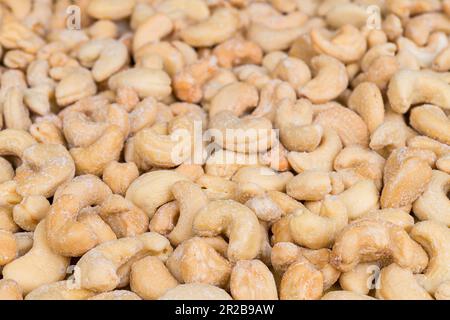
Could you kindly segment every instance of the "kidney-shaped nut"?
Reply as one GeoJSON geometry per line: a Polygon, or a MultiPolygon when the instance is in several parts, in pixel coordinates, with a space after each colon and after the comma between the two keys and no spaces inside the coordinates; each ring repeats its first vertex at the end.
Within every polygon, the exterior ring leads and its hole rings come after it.
{"type": "Polygon", "coordinates": [[[279,173],[269,168],[261,166],[246,166],[239,169],[232,177],[232,181],[243,184],[248,183],[256,184],[265,190],[284,191],[286,188],[286,184],[290,181],[293,176],[292,173],[288,172],[279,173]]]}
{"type": "Polygon", "coordinates": [[[305,171],[299,174],[293,178],[287,183],[286,190],[287,194],[294,198],[298,200],[302,200],[315,201],[321,200],[328,194],[332,191],[331,181],[330,176],[328,172],[316,171],[305,171]]]}
{"type": "Polygon", "coordinates": [[[359,262],[386,261],[393,261],[403,268],[407,268],[416,273],[420,272],[425,269],[428,263],[428,256],[421,246],[412,240],[405,230],[389,222],[376,220],[364,219],[352,223],[342,230],[337,237],[333,247],[331,262],[334,266],[343,272],[351,271],[359,262]]]}
{"type": "Polygon", "coordinates": [[[29,231],[33,231],[36,227],[39,222],[45,218],[50,208],[50,203],[44,196],[38,195],[39,196],[33,195],[35,196],[28,196],[23,198],[20,204],[17,204],[13,209],[13,216],[14,222],[18,225],[24,230],[29,231]]]}
{"type": "Polygon", "coordinates": [[[358,144],[356,145],[368,146],[369,142],[369,134],[368,129],[365,123],[358,114],[348,108],[337,105],[318,113],[314,121],[315,124],[318,124],[325,128],[332,128],[337,132],[344,146],[358,144]]]}
{"type": "Polygon", "coordinates": [[[168,259],[166,264],[172,275],[181,283],[203,283],[225,288],[229,281],[231,270],[231,263],[222,256],[206,241],[202,238],[194,237],[180,244],[174,251],[172,255],[168,259]]]}
{"type": "Polygon", "coordinates": [[[333,165],[333,161],[342,148],[342,143],[337,132],[330,128],[325,128],[324,131],[321,143],[314,151],[308,153],[306,152],[301,152],[291,151],[288,155],[288,160],[293,169],[298,173],[309,170],[332,171],[333,165]]]}
{"type": "Polygon", "coordinates": [[[72,280],[65,280],[43,285],[35,289],[25,296],[25,300],[84,300],[91,297],[95,295],[95,293],[91,291],[83,289],[77,288],[75,284],[72,283],[72,280]]]}
{"type": "Polygon", "coordinates": [[[236,263],[231,273],[230,284],[230,290],[232,295],[235,300],[277,300],[278,296],[277,289],[273,275],[265,264],[258,260],[241,260],[236,263]]]}
{"type": "Polygon", "coordinates": [[[240,25],[239,13],[234,9],[230,8],[220,8],[215,10],[209,18],[196,24],[192,25],[181,31],[180,36],[183,41],[192,46],[197,47],[204,47],[211,46],[223,42],[232,36],[238,29],[240,25]]]}
{"type": "Polygon", "coordinates": [[[227,150],[243,153],[255,153],[265,151],[271,148],[275,140],[275,133],[269,120],[265,118],[255,117],[239,118],[230,111],[222,111],[211,118],[209,125],[210,130],[213,130],[214,134],[215,142],[223,148],[227,150]]]}
{"type": "Polygon", "coordinates": [[[410,125],[420,133],[437,140],[450,146],[450,120],[443,110],[437,106],[431,105],[424,105],[413,108],[410,114],[410,125]]]}
{"type": "Polygon", "coordinates": [[[75,275],[75,281],[79,281],[81,288],[99,292],[104,292],[113,290],[119,286],[125,286],[128,284],[130,271],[132,264],[136,261],[150,255],[158,257],[165,261],[172,251],[169,241],[161,235],[151,232],[139,235],[135,237],[128,237],[106,242],[97,246],[86,253],[78,262],[76,266],[79,268],[79,273],[75,275]]]}
{"type": "Polygon", "coordinates": [[[17,250],[17,245],[16,240],[14,236],[11,232],[2,230],[0,230],[0,266],[3,266],[14,260],[16,258],[17,250]]]}
{"type": "Polygon", "coordinates": [[[202,301],[207,300],[232,300],[231,296],[224,290],[215,286],[210,285],[206,284],[194,283],[188,284],[181,284],[167,291],[164,295],[159,298],[159,300],[198,300],[202,301]]]}
{"type": "Polygon", "coordinates": [[[286,271],[281,279],[280,290],[280,300],[315,300],[320,298],[323,294],[323,276],[321,272],[315,268],[312,264],[307,261],[300,261],[292,264],[286,271]]]}
{"type": "Polygon", "coordinates": [[[79,67],[77,67],[66,75],[63,76],[63,77],[55,89],[55,95],[58,105],[63,107],[71,104],[76,102],[81,99],[87,97],[94,95],[97,91],[97,87],[92,76],[91,72],[86,69],[79,67]]]}
{"type": "Polygon", "coordinates": [[[315,214],[306,209],[298,209],[292,213],[289,224],[289,229],[293,240],[298,244],[313,249],[318,249],[328,247],[333,244],[335,238],[339,233],[348,223],[347,211],[345,205],[339,200],[330,198],[325,200],[321,206],[320,215],[315,214]]]}
{"type": "Polygon", "coordinates": [[[108,83],[110,89],[117,90],[122,87],[128,87],[133,89],[138,93],[139,97],[144,98],[151,96],[158,100],[161,100],[169,96],[172,90],[171,87],[171,80],[167,73],[161,70],[142,67],[136,67],[117,73],[109,78],[108,83]]]}
{"type": "Polygon", "coordinates": [[[126,191],[133,181],[139,177],[139,172],[137,166],[133,162],[125,163],[120,163],[116,161],[112,161],[104,168],[102,177],[104,182],[108,185],[115,194],[125,195],[126,191]]]}
{"type": "Polygon", "coordinates": [[[2,271],[4,279],[10,279],[16,281],[25,294],[33,290],[42,285],[52,283],[64,279],[69,262],[69,259],[53,252],[50,247],[46,238],[46,224],[45,220],[39,223],[34,233],[33,240],[33,246],[29,252],[5,266],[2,271]]]}
{"type": "Polygon", "coordinates": [[[181,174],[174,171],[164,170],[157,170],[142,175],[131,184],[126,193],[126,198],[132,202],[146,213],[151,218],[154,214],[157,208],[166,203],[174,199],[171,188],[174,183],[178,181],[188,181],[188,178],[181,174]]]}
{"type": "Polygon", "coordinates": [[[21,158],[25,150],[29,147],[36,143],[35,139],[27,132],[23,130],[11,129],[5,129],[0,132],[0,155],[4,156],[9,155],[15,156],[21,158]]]}
{"type": "Polygon", "coordinates": [[[198,212],[194,220],[193,226],[195,233],[204,236],[214,236],[224,233],[229,239],[229,244],[227,256],[230,261],[236,261],[246,259],[252,259],[257,256],[260,250],[261,238],[261,229],[257,218],[254,212],[247,207],[233,200],[217,200],[211,202],[204,208],[198,212]]]}
{"type": "Polygon", "coordinates": [[[367,47],[367,43],[365,38],[361,32],[354,26],[350,24],[347,24],[338,29],[337,33],[330,39],[326,35],[321,29],[313,29],[310,34],[313,46],[318,52],[326,54],[335,58],[344,63],[350,63],[359,60],[365,54],[367,47]]]}
{"type": "Polygon", "coordinates": [[[137,1],[133,0],[124,0],[126,1],[118,0],[94,0],[90,1],[86,9],[88,14],[92,17],[99,19],[116,20],[120,20],[127,17],[131,15],[135,5],[137,1]]]}
{"type": "Polygon", "coordinates": [[[428,266],[423,275],[418,277],[419,284],[425,288],[429,293],[434,294],[441,284],[447,282],[450,278],[450,264],[448,263],[449,259],[450,251],[449,241],[450,237],[450,231],[445,225],[432,221],[424,221],[415,224],[410,233],[412,239],[413,239],[425,248],[430,258],[428,266]]]}
{"type": "Polygon", "coordinates": [[[0,279],[0,300],[23,300],[23,297],[22,290],[17,283],[13,280],[6,279],[2,279],[1,281],[0,279]]]}
{"type": "Polygon", "coordinates": [[[381,196],[380,201],[383,208],[396,208],[412,204],[425,190],[432,177],[432,170],[430,166],[416,151],[406,148],[399,148],[392,152],[386,162],[384,173],[384,187],[381,196]]]}
{"type": "Polygon", "coordinates": [[[370,133],[374,132],[377,127],[383,123],[384,119],[384,105],[382,96],[379,88],[374,84],[370,82],[363,82],[356,87],[349,98],[348,103],[349,108],[357,112],[364,121],[365,122],[370,133]]]}
{"type": "Polygon", "coordinates": [[[214,48],[213,53],[217,58],[219,65],[225,68],[230,68],[234,66],[245,64],[260,64],[262,60],[262,56],[263,54],[261,49],[258,45],[251,41],[245,40],[237,37],[228,40],[220,44],[214,48]]]}
{"type": "Polygon", "coordinates": [[[450,201],[448,198],[447,194],[450,189],[450,174],[437,170],[433,170],[431,180],[423,193],[413,204],[413,209],[415,216],[421,220],[433,220],[444,224],[450,227],[450,201]]]}
{"type": "Polygon", "coordinates": [[[86,147],[77,147],[70,149],[70,153],[75,163],[77,174],[93,174],[99,176],[101,176],[105,167],[112,161],[118,160],[124,143],[124,134],[122,129],[115,125],[111,125],[105,129],[103,133],[96,142],[86,147]]]}
{"type": "Polygon", "coordinates": [[[176,245],[192,237],[194,234],[192,227],[193,222],[198,211],[207,205],[207,198],[206,196],[199,186],[191,182],[185,181],[179,181],[172,184],[171,191],[178,203],[179,211],[179,217],[177,222],[172,231],[166,236],[172,243],[176,245]]]}
{"type": "Polygon", "coordinates": [[[77,54],[78,58],[83,65],[87,67],[92,67],[92,76],[96,82],[102,82],[120,70],[128,61],[128,51],[125,45],[119,41],[111,39],[94,39],[82,45],[78,50],[77,54]]]}
{"type": "Polygon", "coordinates": [[[148,300],[155,300],[164,295],[169,290],[177,286],[178,282],[171,274],[161,259],[153,256],[148,256],[134,263],[131,268],[130,279],[130,287],[132,291],[136,293],[142,298],[148,300]]]}
{"type": "Polygon", "coordinates": [[[425,71],[416,71],[404,69],[397,72],[390,81],[387,93],[391,108],[398,113],[406,113],[412,105],[420,103],[428,103],[439,106],[444,109],[450,109],[450,85],[443,80],[436,74],[425,71]]]}
{"type": "Polygon", "coordinates": [[[411,270],[400,267],[394,263],[387,267],[383,268],[379,277],[379,287],[376,291],[376,296],[381,299],[386,300],[432,300],[431,296],[418,282],[411,270]]]}
{"type": "Polygon", "coordinates": [[[71,180],[75,174],[75,165],[69,153],[64,146],[56,144],[35,144],[24,150],[22,157],[22,165],[17,168],[15,179],[17,182],[17,192],[23,196],[37,195],[41,195],[45,197],[51,197],[59,186],[71,180]]]}
{"type": "Polygon", "coordinates": [[[315,77],[303,86],[299,91],[301,95],[306,97],[314,103],[324,103],[336,98],[347,88],[348,82],[348,75],[345,66],[338,60],[330,56],[324,55],[315,56],[311,61],[311,65],[315,73],[315,77]]]}
{"type": "Polygon", "coordinates": [[[232,112],[237,116],[240,116],[246,112],[247,110],[256,106],[258,102],[258,93],[257,89],[253,86],[247,83],[243,82],[233,82],[221,88],[211,101],[209,112],[210,116],[212,117],[225,110],[228,110],[232,112]]]}
{"type": "Polygon", "coordinates": [[[100,207],[100,216],[111,228],[117,236],[118,238],[127,237],[131,237],[146,232],[148,228],[149,219],[146,213],[133,204],[132,202],[123,198],[122,196],[114,194],[107,197],[100,207]]]}

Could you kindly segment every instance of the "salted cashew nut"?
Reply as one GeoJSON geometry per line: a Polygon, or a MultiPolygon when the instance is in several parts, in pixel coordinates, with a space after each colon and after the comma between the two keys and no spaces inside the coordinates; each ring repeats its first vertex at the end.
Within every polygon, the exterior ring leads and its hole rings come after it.
{"type": "Polygon", "coordinates": [[[160,206],[174,199],[171,188],[174,183],[180,181],[188,181],[187,177],[174,171],[164,170],[157,170],[142,175],[131,184],[126,193],[126,198],[132,202],[143,211],[151,218],[160,206]]]}
{"type": "Polygon", "coordinates": [[[108,83],[110,90],[117,90],[122,87],[128,87],[134,89],[138,94],[140,98],[153,97],[158,100],[161,100],[169,96],[172,90],[171,86],[171,79],[165,71],[161,70],[142,67],[133,68],[118,72],[109,78],[108,83]]]}
{"type": "Polygon", "coordinates": [[[258,93],[257,89],[253,86],[247,83],[243,82],[233,82],[221,88],[217,93],[212,99],[210,104],[209,111],[210,116],[213,117],[219,113],[226,110],[233,112],[236,116],[240,116],[244,114],[247,110],[253,108],[257,106],[258,100],[258,93]]]}
{"type": "Polygon", "coordinates": [[[236,183],[225,178],[224,177],[206,174],[197,179],[196,182],[202,189],[206,195],[209,200],[216,200],[235,199],[236,197],[238,187],[236,183]]]}
{"type": "Polygon", "coordinates": [[[321,272],[315,268],[312,264],[307,261],[300,261],[292,264],[286,271],[281,279],[279,296],[281,300],[315,300],[320,298],[323,294],[323,276],[321,272]]]}
{"type": "Polygon", "coordinates": [[[406,24],[405,31],[405,35],[409,38],[413,40],[417,45],[422,46],[426,44],[429,40],[431,33],[437,31],[442,31],[448,33],[450,29],[450,20],[446,16],[441,13],[429,13],[417,16],[409,20],[406,24]]]}
{"type": "Polygon", "coordinates": [[[330,254],[331,250],[325,248],[317,250],[313,250],[300,247],[290,242],[278,242],[273,247],[271,254],[271,263],[277,275],[283,275],[294,262],[308,262],[315,266],[322,274],[323,278],[323,286],[324,290],[329,289],[338,279],[340,275],[340,272],[330,265],[330,254]]]}
{"type": "Polygon", "coordinates": [[[377,297],[384,300],[432,300],[431,296],[418,282],[410,270],[400,267],[394,263],[387,267],[383,268],[380,274],[379,287],[376,292],[377,297]]]}
{"type": "Polygon", "coordinates": [[[110,161],[118,160],[124,143],[124,137],[123,130],[119,127],[115,125],[111,125],[107,128],[106,128],[101,136],[97,141],[90,145],[85,147],[76,147],[70,149],[70,153],[75,163],[77,174],[92,174],[100,176],[102,175],[104,169],[110,161]]]}
{"type": "Polygon", "coordinates": [[[259,220],[263,221],[272,222],[279,220],[284,213],[282,209],[275,203],[267,193],[261,195],[257,195],[251,198],[245,202],[245,205],[255,212],[259,220]]]}
{"type": "Polygon", "coordinates": [[[403,147],[407,144],[408,139],[413,137],[415,135],[413,130],[409,127],[407,125],[403,116],[397,113],[388,110],[385,114],[385,118],[383,123],[371,134],[369,146],[371,149],[378,152],[382,155],[387,158],[392,151],[398,148],[403,147]]]}
{"type": "Polygon", "coordinates": [[[111,194],[111,189],[98,178],[92,175],[85,175],[77,177],[67,184],[60,187],[56,192],[54,196],[54,201],[46,219],[47,235],[48,242],[51,248],[56,252],[65,256],[80,256],[98,244],[105,241],[111,240],[116,238],[116,236],[109,226],[96,215],[81,215],[80,211],[84,208],[94,205],[99,205],[103,203],[107,197],[111,194]]]}
{"type": "Polygon", "coordinates": [[[276,285],[273,275],[265,264],[258,260],[241,260],[236,263],[231,273],[230,282],[230,291],[234,299],[239,300],[278,300],[278,295],[276,285]]]}
{"type": "Polygon", "coordinates": [[[203,236],[215,236],[223,233],[229,237],[229,246],[227,252],[228,259],[231,261],[236,261],[244,259],[252,259],[257,256],[260,250],[261,238],[261,231],[259,223],[255,213],[245,206],[233,200],[216,200],[210,202],[207,206],[198,212],[194,220],[193,227],[196,234],[203,236]]]}
{"type": "Polygon", "coordinates": [[[408,211],[401,209],[388,208],[386,209],[374,210],[362,215],[360,219],[371,219],[385,221],[389,222],[398,226],[402,228],[406,231],[409,232],[414,225],[415,221],[414,222],[414,217],[410,215],[408,211]]]}
{"type": "Polygon", "coordinates": [[[374,300],[376,299],[372,297],[367,295],[363,295],[356,293],[352,291],[342,290],[338,290],[340,291],[330,291],[326,293],[322,296],[321,300],[343,300],[347,301],[352,300],[374,300]]]}
{"type": "Polygon", "coordinates": [[[164,295],[169,290],[176,287],[179,283],[172,275],[164,264],[159,258],[152,256],[148,256],[136,262],[131,266],[130,281],[130,286],[133,292],[137,293],[142,298],[148,300],[155,300],[164,295]]]}
{"type": "Polygon", "coordinates": [[[69,259],[53,252],[50,247],[46,238],[46,222],[44,220],[39,223],[34,232],[33,241],[33,246],[30,251],[23,256],[6,265],[2,270],[3,278],[14,280],[22,289],[24,294],[26,294],[42,285],[52,283],[64,279],[69,262],[69,259]]]}
{"type": "Polygon", "coordinates": [[[165,37],[171,33],[173,29],[173,23],[171,19],[166,15],[162,13],[157,13],[147,18],[144,22],[143,20],[136,29],[133,39],[133,51],[136,52],[145,45],[149,43],[156,42],[165,37]]]}
{"type": "Polygon", "coordinates": [[[6,182],[12,180],[13,180],[15,172],[13,167],[9,161],[2,157],[0,157],[0,183],[6,182]]]}
{"type": "Polygon", "coordinates": [[[117,236],[118,238],[127,237],[131,237],[146,232],[148,228],[149,219],[146,213],[137,207],[131,202],[116,194],[114,194],[107,197],[100,207],[100,216],[111,228],[117,236]]]}
{"type": "Polygon", "coordinates": [[[292,197],[298,200],[316,201],[324,199],[326,195],[332,191],[331,179],[328,172],[316,171],[310,170],[312,171],[305,171],[292,178],[287,184],[286,189],[286,193],[292,197]]]}
{"type": "Polygon", "coordinates": [[[365,38],[361,32],[354,26],[350,24],[347,24],[338,29],[337,33],[330,39],[324,34],[323,30],[317,29],[313,29],[310,34],[313,46],[320,53],[326,54],[335,58],[344,63],[350,63],[358,60],[365,54],[367,47],[367,43],[365,38]]]}
{"type": "Polygon", "coordinates": [[[228,40],[214,48],[213,53],[218,59],[218,63],[221,67],[228,68],[235,66],[249,63],[250,64],[260,64],[262,60],[262,56],[263,54],[261,48],[256,44],[252,42],[237,37],[228,40]]]}
{"type": "Polygon", "coordinates": [[[413,57],[417,62],[420,67],[430,67],[440,52],[448,46],[449,42],[445,33],[438,32],[431,35],[427,45],[422,47],[417,46],[415,43],[407,38],[401,37],[397,40],[397,44],[399,52],[397,56],[399,59],[405,55],[413,57]]]}
{"type": "Polygon", "coordinates": [[[30,116],[29,111],[24,104],[24,92],[17,87],[12,87],[6,91],[4,99],[2,108],[5,125],[5,127],[11,129],[28,130],[31,124],[30,116]]]}
{"type": "Polygon", "coordinates": [[[379,189],[382,187],[383,171],[385,163],[385,159],[374,151],[366,149],[357,145],[353,145],[345,148],[337,155],[334,161],[334,168],[337,172],[337,175],[342,177],[345,186],[347,186],[345,179],[346,174],[350,173],[350,175],[354,174],[359,177],[373,180],[379,189]]]}
{"type": "Polygon", "coordinates": [[[333,242],[335,238],[339,233],[347,224],[348,220],[346,207],[341,201],[333,199],[326,199],[323,203],[320,211],[320,215],[315,214],[306,209],[299,209],[293,212],[289,224],[289,228],[294,241],[298,244],[313,249],[318,249],[330,246],[333,242]]]}
{"type": "Polygon", "coordinates": [[[97,91],[97,87],[95,83],[92,75],[90,71],[84,68],[76,67],[75,69],[63,76],[61,80],[57,85],[55,89],[55,94],[56,100],[58,105],[63,107],[71,104],[83,98],[95,95],[97,91]]]}
{"type": "Polygon", "coordinates": [[[393,261],[403,268],[407,268],[416,273],[420,272],[425,269],[428,263],[428,256],[421,246],[412,240],[405,230],[395,225],[385,221],[362,219],[354,222],[345,227],[337,237],[333,246],[331,264],[343,272],[351,271],[358,263],[378,261],[382,262],[386,261],[393,261]]]}
{"type": "Polygon", "coordinates": [[[120,163],[116,161],[112,161],[104,168],[102,178],[104,182],[108,185],[115,194],[125,195],[126,191],[133,181],[139,177],[139,172],[137,166],[133,162],[125,163],[120,163]]]}
{"type": "Polygon", "coordinates": [[[400,113],[406,113],[409,109],[411,105],[421,103],[428,103],[439,106],[444,109],[450,109],[450,86],[437,75],[429,72],[408,70],[404,69],[397,72],[392,78],[389,84],[387,94],[391,106],[394,111],[400,113]]]}
{"type": "Polygon", "coordinates": [[[214,45],[223,42],[232,36],[238,29],[240,25],[240,20],[237,12],[231,8],[219,8],[213,12],[209,18],[196,24],[189,26],[180,32],[180,36],[183,41],[192,46],[197,47],[213,46],[214,45]]]}
{"type": "Polygon", "coordinates": [[[437,10],[439,10],[440,6],[440,2],[435,0],[412,0],[402,1],[388,0],[386,4],[386,8],[391,12],[403,18],[407,18],[413,15],[430,12],[437,10]]]}
{"type": "Polygon", "coordinates": [[[25,300],[84,300],[91,297],[95,295],[94,292],[76,287],[72,282],[72,280],[65,280],[43,285],[35,289],[26,295],[25,300]]]}
{"type": "Polygon", "coordinates": [[[344,65],[338,60],[330,56],[324,55],[315,56],[311,61],[311,66],[315,74],[314,78],[303,86],[298,92],[303,96],[305,96],[314,103],[324,103],[336,98],[347,88],[348,82],[348,75],[344,65]]]}
{"type": "Polygon", "coordinates": [[[209,128],[214,131],[215,142],[224,149],[241,153],[255,153],[265,151],[271,148],[275,141],[275,132],[272,128],[272,124],[268,119],[264,118],[250,116],[243,118],[239,118],[230,111],[221,111],[210,119],[209,128]]]}
{"type": "Polygon", "coordinates": [[[363,82],[356,87],[353,91],[349,98],[348,103],[349,108],[353,110],[358,113],[360,117],[364,120],[370,133],[372,133],[383,123],[384,119],[384,105],[382,96],[380,91],[378,87],[374,84],[370,82],[363,82]]]}
{"type": "Polygon", "coordinates": [[[150,231],[159,233],[165,236],[173,230],[179,214],[179,209],[177,201],[172,201],[163,205],[158,208],[150,221],[149,228],[150,231]]]}
{"type": "Polygon", "coordinates": [[[215,286],[209,285],[207,284],[192,283],[188,284],[181,284],[167,291],[164,295],[159,298],[159,300],[232,300],[231,296],[224,290],[215,286]]]}
{"type": "Polygon", "coordinates": [[[436,300],[449,300],[450,298],[450,282],[448,281],[446,281],[439,286],[434,295],[436,300]]]}
{"type": "Polygon", "coordinates": [[[50,203],[44,196],[40,195],[31,195],[23,198],[20,204],[17,204],[13,209],[13,216],[14,222],[18,225],[24,230],[29,231],[33,231],[36,227],[39,222],[45,218],[50,208],[50,203]]]}
{"type": "Polygon", "coordinates": [[[191,153],[194,147],[193,139],[197,124],[202,124],[201,120],[198,116],[191,113],[186,115],[180,115],[170,122],[167,133],[159,133],[153,128],[148,128],[140,130],[133,138],[135,160],[133,160],[140,169],[147,169],[151,167],[168,168],[172,168],[178,166],[191,157],[191,153]]]}
{"type": "Polygon", "coordinates": [[[284,57],[271,71],[271,75],[276,78],[278,78],[289,83],[292,87],[298,91],[300,91],[305,84],[311,80],[311,73],[307,64],[300,59],[292,57],[284,57]]]}
{"type": "Polygon", "coordinates": [[[360,116],[356,113],[348,108],[336,105],[318,113],[314,119],[314,123],[320,125],[325,128],[332,128],[337,132],[344,146],[353,145],[357,145],[368,146],[369,142],[369,134],[367,126],[360,116]]]}
{"type": "Polygon", "coordinates": [[[128,61],[128,51],[125,45],[119,41],[111,39],[94,39],[82,45],[77,52],[77,56],[83,66],[90,67],[92,68],[91,72],[93,77],[96,82],[102,82],[123,68],[128,61]]]}
{"type": "Polygon", "coordinates": [[[133,292],[126,290],[113,290],[113,291],[101,293],[87,299],[88,300],[142,300],[138,295],[133,292]]]}
{"type": "Polygon", "coordinates": [[[337,133],[332,128],[324,128],[322,139],[319,146],[314,151],[308,152],[301,152],[291,151],[288,155],[288,160],[293,169],[298,173],[309,170],[332,171],[333,161],[342,148],[342,143],[337,133]]]}
{"type": "Polygon", "coordinates": [[[49,144],[35,144],[24,150],[22,156],[22,165],[17,168],[15,179],[17,182],[17,192],[23,196],[42,195],[45,197],[51,197],[59,186],[71,180],[75,174],[75,165],[68,151],[61,145],[57,144],[53,145],[49,144]]]}
{"type": "Polygon", "coordinates": [[[162,236],[156,233],[149,232],[133,237],[123,238],[103,243],[92,249],[82,256],[76,265],[80,272],[75,274],[75,282],[79,281],[81,288],[97,292],[104,292],[113,290],[118,287],[122,287],[127,285],[129,281],[130,270],[133,263],[147,256],[155,256],[165,261],[172,251],[169,241],[162,236]]]}
{"type": "Polygon", "coordinates": [[[450,120],[442,109],[436,106],[432,105],[421,105],[423,106],[416,107],[411,110],[410,117],[410,125],[420,133],[446,144],[450,144],[450,120]]]}
{"type": "Polygon", "coordinates": [[[373,281],[374,273],[381,267],[376,263],[370,262],[368,263],[361,263],[351,270],[347,272],[342,273],[339,278],[339,284],[342,289],[353,292],[356,294],[364,295],[368,295],[373,286],[373,281]]]}
{"type": "Polygon", "coordinates": [[[87,7],[87,13],[92,17],[98,19],[119,20],[127,17],[131,15],[136,2],[135,0],[125,0],[127,1],[115,0],[111,1],[107,0],[95,0],[91,1],[87,7]]]}
{"type": "Polygon", "coordinates": [[[450,235],[449,230],[445,225],[432,221],[423,221],[415,224],[410,233],[412,239],[413,239],[425,248],[429,256],[430,260],[427,268],[422,276],[418,276],[419,284],[425,288],[429,293],[434,294],[441,284],[442,284],[449,280],[450,272],[450,267],[448,263],[450,251],[449,248],[449,240],[450,235]]]}
{"type": "Polygon", "coordinates": [[[392,152],[386,162],[384,170],[384,186],[381,194],[380,203],[383,208],[396,208],[411,204],[424,192],[432,176],[432,170],[427,160],[433,161],[434,154],[430,155],[428,150],[424,151],[405,148],[399,148],[392,152]]]}
{"type": "Polygon", "coordinates": [[[162,12],[166,14],[174,20],[182,19],[186,19],[190,21],[201,21],[207,19],[210,15],[210,11],[208,7],[207,3],[200,0],[168,0],[160,2],[156,5],[156,9],[158,12],[162,12]]]}
{"type": "Polygon", "coordinates": [[[239,183],[252,183],[257,185],[261,187],[265,190],[285,191],[287,182],[293,177],[293,174],[289,172],[278,173],[270,168],[258,166],[247,166],[238,170],[232,177],[232,181],[239,183]]]}
{"type": "Polygon", "coordinates": [[[272,121],[275,119],[278,106],[286,102],[291,102],[293,103],[296,99],[296,94],[294,89],[289,83],[276,79],[268,82],[260,88],[260,95],[258,104],[254,110],[252,111],[251,115],[257,117],[264,117],[272,121]]]}
{"type": "Polygon", "coordinates": [[[185,181],[177,181],[171,186],[171,191],[175,199],[177,200],[179,209],[179,217],[177,222],[172,231],[166,237],[175,245],[177,245],[193,236],[194,232],[192,229],[192,224],[198,211],[207,205],[207,198],[206,196],[199,186],[191,182],[185,181]]]}
{"type": "Polygon", "coordinates": [[[17,283],[13,280],[6,279],[2,279],[1,281],[0,279],[0,300],[23,300],[23,297],[22,290],[17,283]]]}
{"type": "Polygon", "coordinates": [[[181,283],[201,283],[213,285],[224,288],[228,283],[230,278],[231,268],[230,262],[219,253],[207,242],[202,238],[194,237],[180,244],[174,251],[172,255],[168,259],[166,264],[172,275],[181,283]]]}

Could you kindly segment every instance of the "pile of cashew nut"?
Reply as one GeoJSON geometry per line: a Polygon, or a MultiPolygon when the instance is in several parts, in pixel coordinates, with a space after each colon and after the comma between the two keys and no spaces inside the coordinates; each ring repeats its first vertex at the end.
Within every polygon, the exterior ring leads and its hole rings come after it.
{"type": "Polygon", "coordinates": [[[130,300],[153,299],[289,300],[450,299],[450,0],[0,0],[0,299],[130,300]]]}

